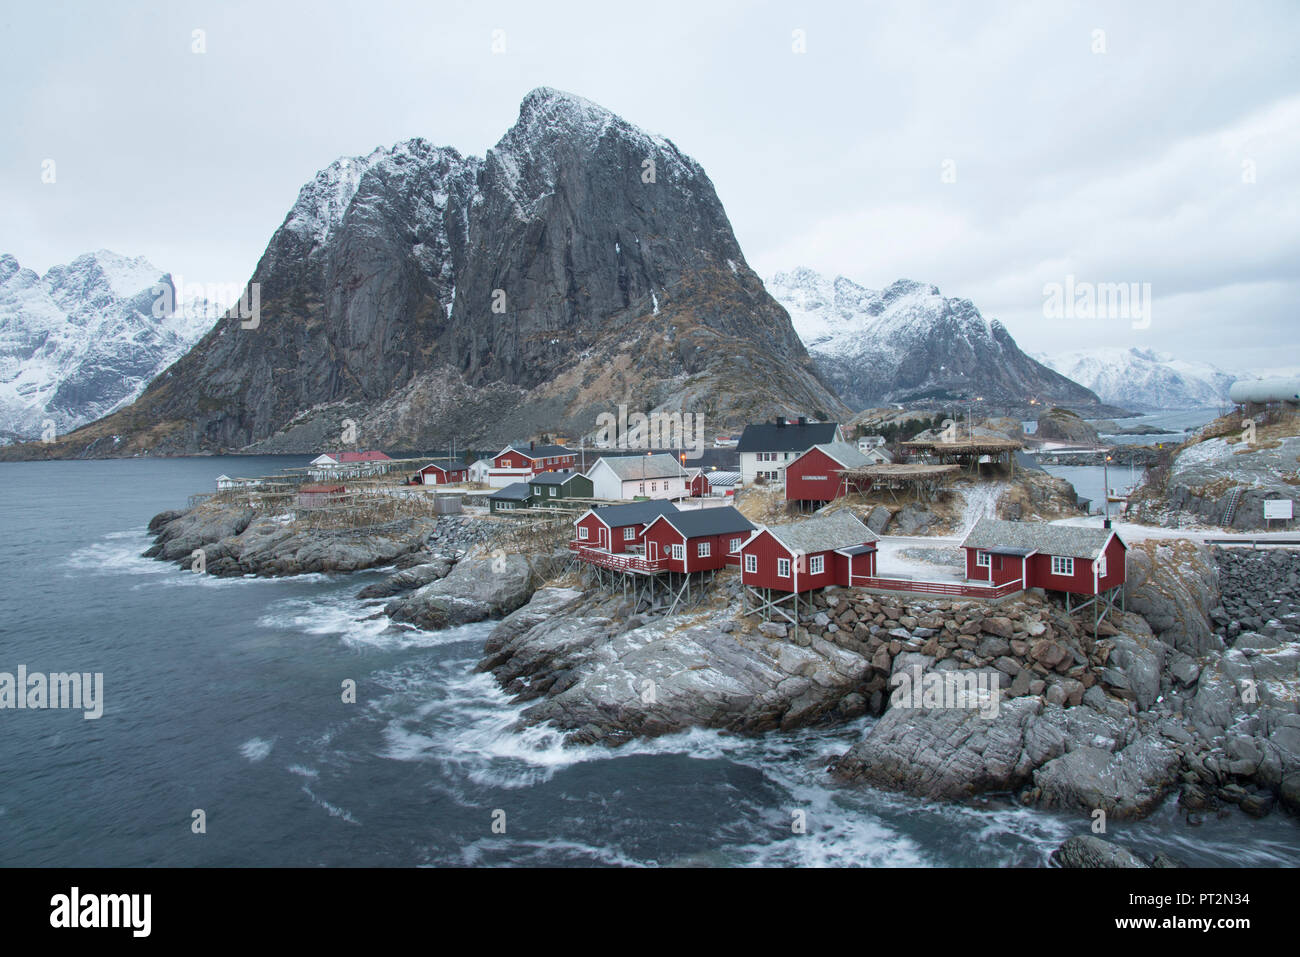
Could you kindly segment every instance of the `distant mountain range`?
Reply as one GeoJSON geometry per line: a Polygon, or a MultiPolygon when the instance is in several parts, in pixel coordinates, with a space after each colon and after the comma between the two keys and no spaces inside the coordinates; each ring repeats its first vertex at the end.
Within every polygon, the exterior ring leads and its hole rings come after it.
{"type": "Polygon", "coordinates": [[[171,276],[142,258],[129,258],[104,249],[50,268],[43,276],[22,266],[13,255],[0,255],[0,444],[36,439],[49,432],[64,433],[107,414],[136,398],[156,375],[184,355],[213,323],[217,314],[202,298],[173,309],[176,293],[171,276]]]}
{"type": "Polygon", "coordinates": [[[934,285],[901,279],[881,291],[870,290],[842,276],[829,277],[806,267],[776,274],[766,283],[770,292],[789,311],[794,328],[814,358],[820,373],[853,409],[956,397],[980,397],[992,404],[1029,409],[1033,403],[1051,403],[1083,409],[1097,408],[1100,399],[1092,391],[1023,353],[1000,321],[985,319],[970,300],[944,297],[934,285]]]}
{"type": "Polygon", "coordinates": [[[8,450],[8,456],[96,456],[234,451],[303,452],[336,445],[345,420],[366,447],[435,448],[449,441],[485,445],[543,431],[580,435],[595,429],[596,416],[625,404],[635,409],[704,413],[709,427],[727,429],[775,414],[844,417],[850,412],[821,378],[786,314],[746,263],[712,183],[700,165],[663,137],[646,133],[602,107],[574,95],[542,87],[524,97],[517,121],[482,159],[416,139],[333,162],[304,187],[255,268],[262,309],[255,329],[227,317],[128,406],[53,443],[8,450]]]}
{"type": "Polygon", "coordinates": [[[1170,355],[1147,349],[1114,347],[1035,356],[1044,364],[1093,390],[1103,401],[1139,412],[1154,412],[1218,406],[1227,400],[1229,386],[1239,377],[1207,363],[1180,360],[1170,355]]]}

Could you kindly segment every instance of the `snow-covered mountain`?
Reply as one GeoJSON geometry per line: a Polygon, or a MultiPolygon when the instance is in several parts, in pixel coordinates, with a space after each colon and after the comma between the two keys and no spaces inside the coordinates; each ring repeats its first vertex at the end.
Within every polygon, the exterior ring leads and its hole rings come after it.
{"type": "Polygon", "coordinates": [[[129,258],[104,249],[50,268],[43,276],[20,265],[13,255],[0,255],[0,444],[41,437],[50,425],[60,434],[108,413],[137,397],[151,379],[186,352],[217,319],[216,309],[203,300],[193,300],[155,319],[155,303],[176,301],[171,276],[142,258],[129,258]]]}
{"type": "Polygon", "coordinates": [[[1102,347],[1052,355],[1037,355],[1038,359],[1048,366],[1095,391],[1103,401],[1137,411],[1150,412],[1212,407],[1226,400],[1229,388],[1237,376],[1205,363],[1177,359],[1170,355],[1140,348],[1102,347]]]}
{"type": "Polygon", "coordinates": [[[944,297],[936,286],[901,279],[881,291],[870,290],[840,275],[832,279],[810,269],[801,268],[774,275],[766,284],[772,295],[788,309],[795,329],[816,362],[820,373],[836,388],[844,402],[858,409],[889,402],[968,396],[1005,406],[1029,405],[1030,400],[1085,407],[1098,404],[1094,393],[1024,354],[1001,322],[986,320],[970,300],[944,297]]]}
{"type": "Polygon", "coordinates": [[[418,138],[335,161],[303,187],[250,277],[260,292],[260,324],[254,329],[222,321],[129,405],[47,446],[16,450],[6,457],[174,454],[228,450],[301,453],[336,443],[342,420],[350,416],[370,447],[437,448],[451,441],[496,447],[514,437],[550,431],[581,436],[606,411],[623,403],[669,411],[706,409],[711,427],[727,430],[776,415],[811,414],[841,419],[850,413],[823,382],[783,310],[747,263],[704,168],[672,144],[580,96],[541,86],[522,98],[518,119],[481,159],[418,138]]]}

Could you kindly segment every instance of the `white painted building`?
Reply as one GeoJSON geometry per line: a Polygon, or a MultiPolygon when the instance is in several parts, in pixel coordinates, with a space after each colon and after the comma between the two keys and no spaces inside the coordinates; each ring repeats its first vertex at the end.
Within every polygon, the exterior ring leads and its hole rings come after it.
{"type": "Polygon", "coordinates": [[[779,416],[774,422],[747,425],[737,446],[740,456],[741,481],[744,486],[750,486],[760,477],[769,482],[783,482],[785,466],[814,445],[843,441],[842,432],[838,424],[809,422],[805,419],[791,422],[779,416]]]}
{"type": "Polygon", "coordinates": [[[689,474],[673,456],[661,454],[602,457],[585,473],[593,482],[593,494],[596,498],[629,500],[641,497],[653,499],[674,499],[689,496],[689,474]]]}

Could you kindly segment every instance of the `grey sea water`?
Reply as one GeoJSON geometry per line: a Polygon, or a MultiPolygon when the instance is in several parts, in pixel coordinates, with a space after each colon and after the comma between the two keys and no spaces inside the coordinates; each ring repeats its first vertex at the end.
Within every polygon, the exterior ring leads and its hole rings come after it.
{"type": "MultiPolygon", "coordinates": [[[[250,865],[690,865],[1033,866],[1067,836],[1087,832],[1087,820],[1023,809],[1001,797],[968,807],[929,804],[897,795],[833,787],[824,769],[869,723],[751,739],[697,731],[619,748],[564,748],[554,729],[511,730],[520,712],[475,665],[491,622],[431,634],[391,625],[353,595],[381,573],[272,580],[214,579],[141,557],[150,516],[212,486],[217,474],[260,475],[305,459],[243,457],[1,464],[0,670],[103,672],[103,718],[87,721],[77,711],[0,711],[0,865],[250,865]],[[357,703],[342,702],[344,680],[357,682],[357,703]],[[192,833],[193,811],[205,812],[206,834],[192,833]],[[802,810],[806,834],[791,827],[802,810]]],[[[1300,862],[1300,827],[1279,813],[1257,822],[1238,814],[1192,828],[1169,803],[1145,823],[1111,825],[1111,836],[1151,852],[1161,848],[1193,864],[1224,866],[1300,862]]]]}

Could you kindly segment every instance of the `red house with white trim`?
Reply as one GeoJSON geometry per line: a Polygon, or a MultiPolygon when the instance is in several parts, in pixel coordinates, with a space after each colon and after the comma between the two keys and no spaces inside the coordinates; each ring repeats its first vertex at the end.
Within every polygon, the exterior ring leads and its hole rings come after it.
{"type": "Polygon", "coordinates": [[[740,549],[755,527],[735,507],[725,506],[664,513],[647,527],[644,534],[645,556],[650,561],[660,561],[662,570],[683,573],[715,570],[740,563],[740,549]]]}
{"type": "Polygon", "coordinates": [[[877,535],[848,511],[840,511],[828,516],[811,518],[798,523],[759,527],[741,547],[742,581],[747,586],[786,592],[799,593],[832,585],[852,586],[856,580],[875,576],[877,535]]]}
{"type": "Polygon", "coordinates": [[[866,467],[872,463],[867,456],[844,441],[813,445],[785,466],[786,501],[828,502],[852,491],[866,491],[871,484],[869,479],[845,479],[842,473],[847,469],[866,467]]]}
{"type": "Polygon", "coordinates": [[[540,473],[556,471],[561,472],[573,470],[576,464],[577,454],[564,447],[556,445],[533,446],[526,449],[516,446],[506,446],[493,457],[491,467],[488,471],[488,484],[499,489],[515,482],[525,482],[540,473]]]}
{"type": "Polygon", "coordinates": [[[420,469],[416,474],[416,480],[419,484],[432,485],[461,483],[468,480],[468,466],[453,459],[448,458],[434,460],[420,469]]]}
{"type": "Polygon", "coordinates": [[[606,506],[588,510],[575,521],[575,536],[570,547],[576,549],[583,547],[602,550],[615,554],[631,551],[640,551],[643,544],[643,535],[647,526],[663,514],[675,512],[677,507],[671,502],[662,500],[606,506]]]}
{"type": "Polygon", "coordinates": [[[1034,522],[1018,522],[981,518],[960,545],[966,551],[966,575],[969,580],[997,585],[1020,580],[1025,588],[1038,588],[1084,595],[1098,595],[1124,584],[1126,575],[1126,545],[1113,529],[1034,522]]]}

